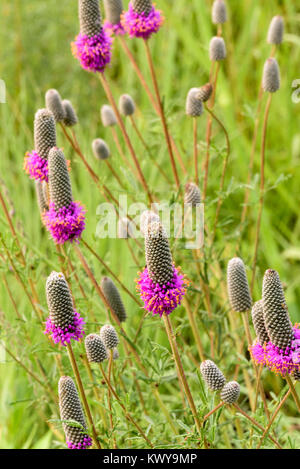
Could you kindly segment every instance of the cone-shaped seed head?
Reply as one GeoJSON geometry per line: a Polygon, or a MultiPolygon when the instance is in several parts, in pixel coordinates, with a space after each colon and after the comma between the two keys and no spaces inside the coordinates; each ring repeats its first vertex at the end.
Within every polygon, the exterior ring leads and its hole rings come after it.
{"type": "Polygon", "coordinates": [[[80,29],[80,33],[89,37],[91,37],[101,32],[102,28],[102,23],[100,9],[99,4],[99,0],[79,0],[79,13],[80,29]]]}
{"type": "Polygon", "coordinates": [[[118,345],[119,341],[117,333],[115,329],[112,325],[107,324],[107,325],[102,326],[100,330],[100,337],[104,344],[107,349],[113,349],[118,345]]]}
{"type": "Polygon", "coordinates": [[[200,369],[202,376],[208,387],[210,389],[214,391],[219,390],[223,388],[226,382],[226,380],[223,374],[214,362],[210,360],[205,360],[207,361],[202,362],[200,366],[200,369]]]}
{"type": "MultiPolygon", "coordinates": [[[[68,376],[62,376],[59,381],[58,390],[59,396],[59,400],[60,414],[61,420],[73,420],[77,422],[86,429],[86,423],[85,418],[80,401],[76,387],[72,379],[68,376]]],[[[82,428],[74,427],[64,423],[63,426],[67,441],[75,445],[82,444],[85,448],[84,439],[87,435],[84,434],[82,428]]]]}
{"type": "Polygon", "coordinates": [[[233,381],[226,383],[221,392],[220,396],[223,401],[227,404],[231,404],[235,403],[238,399],[240,394],[240,386],[236,381],[233,381]]]}
{"type": "Polygon", "coordinates": [[[227,12],[226,5],[224,1],[225,0],[215,0],[212,7],[212,22],[215,24],[222,24],[226,22],[227,20],[227,12]]]}
{"type": "Polygon", "coordinates": [[[148,16],[152,8],[152,1],[150,0],[132,0],[132,3],[134,11],[140,14],[144,12],[146,16],[148,16]]]}
{"type": "Polygon", "coordinates": [[[120,295],[119,291],[113,281],[109,277],[104,277],[101,282],[101,285],[103,293],[112,310],[118,318],[120,322],[124,322],[127,318],[126,310],[120,295]]]}
{"type": "Polygon", "coordinates": [[[72,126],[76,125],[78,122],[78,118],[74,109],[72,105],[71,101],[67,100],[63,100],[62,103],[65,115],[63,122],[65,126],[69,127],[72,126]]]}
{"type": "Polygon", "coordinates": [[[119,219],[118,224],[118,237],[122,239],[127,239],[133,236],[133,228],[131,220],[130,221],[127,217],[123,217],[119,219]]]}
{"type": "Polygon", "coordinates": [[[120,96],[119,103],[119,109],[121,114],[125,116],[129,116],[134,114],[135,110],[135,105],[134,101],[131,96],[127,94],[124,94],[120,96]]]}
{"type": "Polygon", "coordinates": [[[54,204],[56,211],[63,207],[68,207],[72,202],[72,192],[70,179],[66,161],[63,153],[61,149],[56,148],[52,148],[49,153],[48,163],[49,173],[49,181],[50,201],[54,204]]]}
{"type": "Polygon", "coordinates": [[[187,95],[186,102],[186,114],[192,117],[198,117],[202,115],[203,111],[203,106],[202,101],[198,98],[199,88],[193,88],[191,89],[190,89],[187,95]]]}
{"type": "Polygon", "coordinates": [[[108,105],[103,105],[101,108],[101,117],[102,123],[104,127],[112,126],[117,124],[117,121],[116,116],[112,107],[108,105]]]}
{"type": "Polygon", "coordinates": [[[190,182],[185,185],[185,189],[184,202],[186,204],[190,204],[194,207],[201,203],[201,193],[199,187],[194,183],[190,182]]]}
{"type": "Polygon", "coordinates": [[[153,281],[161,286],[165,285],[173,278],[173,263],[168,238],[165,230],[160,222],[153,222],[148,225],[145,237],[145,250],[147,267],[149,276],[153,281]]]}
{"type": "Polygon", "coordinates": [[[45,199],[45,194],[44,187],[43,187],[45,183],[38,180],[36,181],[35,182],[37,199],[40,212],[41,216],[47,209],[48,211],[48,205],[46,197],[45,199]]]}
{"type": "Polygon", "coordinates": [[[263,302],[264,301],[260,300],[256,302],[255,302],[253,306],[251,311],[252,319],[253,324],[259,344],[262,346],[270,340],[267,332],[264,319],[263,308],[263,302]]]}
{"type": "Polygon", "coordinates": [[[58,91],[54,89],[51,89],[46,92],[45,97],[46,105],[47,109],[53,113],[55,121],[57,122],[61,122],[63,121],[65,117],[65,113],[61,97],[58,91]]]}
{"type": "Polygon", "coordinates": [[[140,229],[143,235],[145,236],[147,229],[149,224],[153,222],[160,222],[160,219],[158,214],[153,211],[149,210],[145,210],[147,211],[142,212],[140,219],[140,229]]]}
{"type": "Polygon", "coordinates": [[[274,270],[269,269],[265,273],[263,281],[263,290],[262,294],[263,306],[263,310],[266,329],[272,343],[276,346],[283,350],[291,345],[291,341],[294,336],[292,325],[289,316],[285,298],[281,282],[278,273],[274,270]]]}
{"type": "Polygon", "coordinates": [[[68,326],[74,322],[74,308],[72,299],[68,285],[63,274],[53,271],[47,279],[46,284],[46,294],[48,307],[49,311],[49,315],[52,323],[57,327],[64,329],[68,326]]]}
{"type": "Polygon", "coordinates": [[[99,138],[92,141],[92,149],[95,157],[100,160],[104,160],[109,158],[110,156],[110,151],[108,146],[106,142],[103,140],[99,138]]]}
{"type": "Polygon", "coordinates": [[[282,17],[278,15],[279,16],[274,16],[271,21],[268,32],[267,41],[268,43],[277,45],[282,43],[283,39],[284,27],[284,21],[282,17]]]}
{"type": "Polygon", "coordinates": [[[280,72],[278,64],[276,59],[274,58],[268,58],[265,63],[264,65],[263,74],[262,86],[265,92],[268,92],[273,93],[279,90],[280,86],[280,72]]]}
{"type": "Polygon", "coordinates": [[[213,91],[213,87],[211,83],[208,83],[202,86],[203,87],[198,88],[198,92],[197,97],[199,99],[203,102],[205,102],[209,100],[211,96],[213,91]]]}
{"type": "Polygon", "coordinates": [[[237,257],[230,260],[228,264],[227,271],[227,285],[229,298],[232,309],[237,312],[244,312],[250,309],[252,304],[251,296],[247,278],[246,273],[244,262],[239,258],[237,257]]]}
{"type": "Polygon", "coordinates": [[[121,15],[124,9],[123,6],[123,1],[121,0],[104,0],[104,5],[106,18],[112,25],[119,24],[121,19],[121,15]]]}
{"type": "Polygon", "coordinates": [[[41,158],[47,159],[49,152],[52,147],[56,146],[56,130],[54,117],[51,111],[47,109],[41,109],[36,112],[34,122],[34,139],[35,149],[38,154],[41,158]]]}
{"type": "Polygon", "coordinates": [[[89,334],[85,339],[85,346],[87,357],[89,362],[100,363],[107,359],[108,357],[107,350],[103,342],[98,334],[89,334]]]}
{"type": "Polygon", "coordinates": [[[225,59],[226,57],[226,46],[223,38],[215,36],[211,39],[209,48],[210,60],[215,61],[220,61],[225,59]]]}

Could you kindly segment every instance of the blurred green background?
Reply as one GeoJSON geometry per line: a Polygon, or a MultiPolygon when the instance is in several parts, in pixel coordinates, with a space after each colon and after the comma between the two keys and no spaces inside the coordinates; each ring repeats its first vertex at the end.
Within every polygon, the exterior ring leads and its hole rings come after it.
{"type": "MultiPolygon", "coordinates": [[[[269,123],[266,157],[266,183],[268,188],[262,224],[256,291],[255,295],[258,300],[263,270],[269,267],[277,269],[286,286],[288,305],[293,320],[300,321],[299,183],[300,177],[300,104],[292,102],[292,81],[300,77],[300,5],[289,0],[229,0],[229,20],[223,29],[229,56],[222,66],[217,89],[216,112],[228,129],[232,145],[232,153],[226,181],[226,196],[222,211],[222,230],[218,240],[223,265],[233,256],[247,175],[255,111],[263,65],[271,50],[265,39],[269,23],[274,14],[284,15],[286,29],[284,41],[276,53],[281,71],[281,89],[273,98],[269,123]]],[[[22,170],[24,153],[33,147],[32,131],[34,114],[38,108],[44,107],[44,95],[47,89],[56,88],[64,98],[71,100],[79,117],[78,138],[90,163],[101,178],[118,195],[119,189],[108,173],[92,156],[91,141],[97,137],[106,139],[112,150],[114,163],[128,186],[128,191],[146,201],[133,182],[129,172],[119,161],[110,131],[101,126],[99,110],[106,100],[98,79],[80,69],[70,50],[70,43],[78,31],[77,0],[10,0],[0,4],[0,78],[6,82],[8,103],[0,105],[0,139],[1,145],[0,174],[2,187],[12,200],[15,224],[26,237],[42,305],[45,309],[44,282],[51,270],[59,266],[54,247],[41,227],[33,185],[22,170]]],[[[185,99],[189,88],[207,83],[209,71],[208,44],[215,31],[210,16],[211,0],[157,0],[157,6],[163,10],[166,21],[160,32],[151,39],[151,47],[172,134],[178,143],[187,167],[192,175],[192,126],[185,114],[185,99]]],[[[25,373],[6,355],[2,353],[0,367],[0,448],[39,448],[51,446],[52,434],[37,411],[39,401],[48,398],[35,392],[25,373]]],[[[0,315],[3,340],[9,342],[16,355],[29,358],[36,352],[43,363],[43,354],[48,352],[27,300],[5,264],[0,268],[11,287],[22,321],[16,320],[5,285],[0,281],[0,315]],[[25,327],[33,339],[32,349],[19,341],[25,327]]],[[[138,106],[137,122],[155,157],[171,175],[171,170],[165,146],[162,142],[161,125],[119,44],[115,40],[112,63],[108,75],[116,98],[123,93],[131,93],[138,106]]],[[[75,200],[81,200],[88,209],[86,238],[133,292],[136,270],[126,246],[118,241],[98,240],[94,238],[97,223],[96,208],[104,200],[92,185],[80,162],[73,158],[72,182],[75,200]]],[[[259,184],[259,156],[257,150],[254,176],[251,187],[251,207],[240,253],[246,264],[251,265],[259,184]]],[[[172,191],[157,174],[156,169],[143,154],[143,149],[128,124],[128,131],[134,142],[150,187],[163,199],[170,199],[172,191]]],[[[217,151],[213,146],[208,198],[208,221],[213,208],[222,167],[217,151]]],[[[127,40],[146,76],[150,80],[143,45],[140,41],[127,40]]],[[[124,298],[129,312],[134,311],[129,326],[134,330],[139,320],[133,301],[124,298]]],[[[67,158],[72,159],[72,153],[58,128],[58,142],[64,147],[67,158]]],[[[86,288],[90,295],[90,308],[99,308],[94,292],[86,281],[86,288]]],[[[199,136],[204,143],[206,120],[203,115],[199,120],[199,136]]],[[[1,212],[0,229],[9,244],[8,231],[1,212]]],[[[218,131],[214,142],[221,145],[224,137],[218,131]]],[[[55,370],[48,369],[56,383],[55,370]]],[[[104,272],[95,265],[97,276],[104,272]]]]}

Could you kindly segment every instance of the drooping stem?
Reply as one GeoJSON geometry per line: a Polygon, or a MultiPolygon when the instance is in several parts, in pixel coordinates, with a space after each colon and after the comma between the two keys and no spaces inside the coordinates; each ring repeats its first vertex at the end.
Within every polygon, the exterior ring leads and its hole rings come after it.
{"type": "Polygon", "coordinates": [[[203,417],[202,422],[202,426],[204,422],[212,415],[223,406],[226,404],[223,401],[221,402],[213,409],[207,414],[203,417]]]}

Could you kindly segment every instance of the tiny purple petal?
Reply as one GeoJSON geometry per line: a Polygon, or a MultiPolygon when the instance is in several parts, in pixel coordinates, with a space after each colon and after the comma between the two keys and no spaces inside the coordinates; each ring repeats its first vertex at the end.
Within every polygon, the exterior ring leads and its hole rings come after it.
{"type": "Polygon", "coordinates": [[[30,177],[32,179],[48,182],[48,162],[45,158],[40,157],[36,151],[32,150],[31,152],[27,152],[24,159],[24,170],[30,177]]]}
{"type": "Polygon", "coordinates": [[[160,10],[158,10],[153,6],[148,16],[144,13],[138,13],[134,11],[131,1],[129,4],[128,11],[123,13],[121,18],[121,22],[124,28],[130,37],[134,37],[147,39],[154,33],[158,32],[164,20],[164,19],[160,10]]]}
{"type": "Polygon", "coordinates": [[[111,36],[116,35],[125,35],[126,33],[126,32],[121,22],[114,24],[111,23],[107,20],[105,20],[103,24],[103,27],[107,34],[111,36]]]}
{"type": "Polygon", "coordinates": [[[78,59],[83,69],[94,72],[103,72],[105,68],[110,62],[111,58],[111,53],[112,39],[103,29],[101,32],[95,35],[90,38],[86,35],[78,34],[75,39],[75,41],[71,43],[72,52],[74,57],[78,59]]]}
{"type": "Polygon", "coordinates": [[[85,209],[77,202],[72,202],[68,208],[63,207],[56,211],[52,201],[49,205],[49,210],[43,213],[43,220],[47,229],[50,233],[56,244],[63,244],[68,241],[72,242],[79,239],[85,227],[85,209]]]}
{"type": "Polygon", "coordinates": [[[60,344],[64,346],[70,343],[71,339],[78,341],[83,337],[84,333],[83,326],[85,323],[83,319],[75,309],[74,311],[74,317],[73,324],[68,325],[65,329],[63,329],[57,326],[51,321],[50,317],[48,317],[44,333],[48,335],[49,333],[52,339],[55,344],[60,344]]]}
{"type": "Polygon", "coordinates": [[[69,449],[88,449],[86,448],[92,446],[92,438],[87,436],[82,439],[84,440],[76,444],[70,441],[67,441],[66,443],[69,449]]]}

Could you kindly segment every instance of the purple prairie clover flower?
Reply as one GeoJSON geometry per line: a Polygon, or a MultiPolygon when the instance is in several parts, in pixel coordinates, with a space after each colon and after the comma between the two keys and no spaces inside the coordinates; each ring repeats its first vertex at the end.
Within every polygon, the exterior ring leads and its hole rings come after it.
{"type": "Polygon", "coordinates": [[[56,244],[63,244],[68,241],[72,242],[76,241],[80,238],[82,233],[85,228],[85,214],[86,212],[84,208],[79,202],[74,201],[67,207],[63,207],[56,210],[54,202],[50,202],[48,211],[44,213],[43,218],[46,227],[50,233],[56,244]]]}
{"type": "Polygon", "coordinates": [[[71,441],[67,441],[66,443],[68,447],[68,449],[79,449],[86,449],[91,446],[92,446],[92,438],[86,435],[86,436],[83,437],[82,441],[81,441],[78,443],[74,443],[71,441]]]}
{"type": "Polygon", "coordinates": [[[40,156],[36,151],[32,150],[31,152],[27,152],[24,159],[24,169],[31,179],[48,182],[48,161],[40,156]]]}
{"type": "Polygon", "coordinates": [[[144,11],[140,12],[135,11],[132,2],[129,3],[128,11],[123,13],[121,22],[125,30],[129,35],[131,37],[141,38],[145,39],[149,39],[152,34],[158,32],[164,20],[164,18],[161,11],[156,9],[154,4],[148,14],[144,11]]]}
{"type": "Polygon", "coordinates": [[[159,283],[155,283],[150,277],[147,268],[138,273],[138,278],[136,281],[137,285],[137,289],[144,304],[146,310],[154,314],[152,315],[159,314],[161,318],[163,314],[169,315],[177,306],[181,304],[182,299],[186,292],[186,287],[188,286],[188,282],[180,272],[180,268],[175,268],[173,265],[173,276],[166,284],[161,286],[159,283]]]}
{"type": "Polygon", "coordinates": [[[82,328],[85,323],[76,310],[74,310],[74,315],[73,322],[69,324],[65,327],[59,327],[53,323],[50,317],[47,319],[44,333],[47,335],[50,335],[54,343],[56,344],[60,343],[61,345],[66,346],[73,340],[77,341],[84,336],[84,332],[82,328]]]}
{"type": "Polygon", "coordinates": [[[71,45],[73,56],[78,59],[83,69],[92,72],[104,72],[105,67],[111,62],[111,53],[112,39],[103,28],[100,32],[90,37],[80,33],[76,36],[75,40],[71,45]]]}
{"type": "Polygon", "coordinates": [[[121,36],[126,34],[126,32],[121,22],[115,24],[111,23],[106,19],[105,19],[103,24],[103,28],[107,34],[111,36],[113,35],[117,35],[121,36]]]}
{"type": "Polygon", "coordinates": [[[113,34],[118,35],[125,35],[125,30],[121,23],[121,16],[124,10],[123,5],[123,0],[104,0],[104,6],[106,18],[103,24],[104,29],[108,34],[113,35],[113,34]]]}

